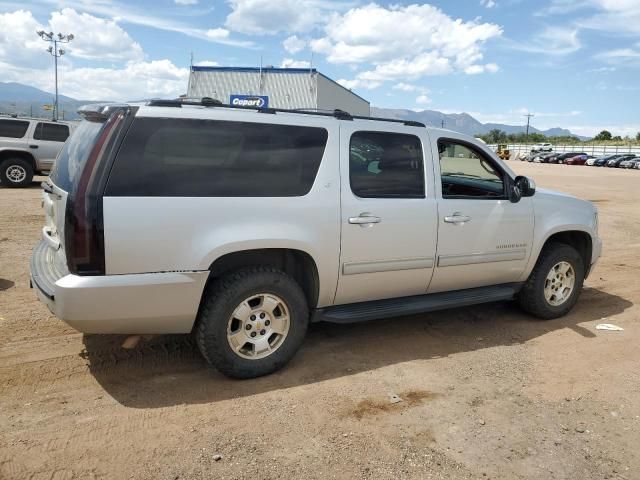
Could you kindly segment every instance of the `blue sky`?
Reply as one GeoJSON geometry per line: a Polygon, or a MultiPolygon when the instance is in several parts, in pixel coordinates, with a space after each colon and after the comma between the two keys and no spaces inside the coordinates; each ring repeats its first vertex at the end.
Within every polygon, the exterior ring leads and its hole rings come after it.
{"type": "Polygon", "coordinates": [[[257,66],[261,64],[279,66],[313,66],[371,101],[374,106],[472,113],[479,121],[524,124],[524,112],[533,112],[532,123],[539,128],[561,126],[587,136],[605,128],[622,135],[640,132],[640,0],[481,0],[377,3],[353,0],[168,0],[146,1],[96,0],[41,0],[22,2],[0,0],[0,70],[4,81],[19,81],[52,91],[51,59],[43,50],[48,46],[33,33],[40,28],[76,35],[61,61],[60,92],[76,98],[124,100],[156,96],[174,96],[185,92],[191,51],[196,64],[231,66],[257,66]]]}

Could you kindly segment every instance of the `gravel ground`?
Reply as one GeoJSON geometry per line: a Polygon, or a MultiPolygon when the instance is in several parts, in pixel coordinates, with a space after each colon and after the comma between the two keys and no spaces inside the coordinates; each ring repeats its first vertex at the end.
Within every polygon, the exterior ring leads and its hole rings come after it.
{"type": "Polygon", "coordinates": [[[640,327],[640,275],[640,172],[572,166],[517,163],[511,165],[520,173],[533,176],[539,186],[566,191],[596,202],[600,209],[600,230],[605,242],[604,256],[587,283],[577,307],[565,318],[545,322],[526,317],[513,304],[503,303],[353,325],[314,324],[302,350],[288,367],[274,375],[251,381],[231,381],[206,367],[188,336],[156,337],[132,351],[120,350],[121,336],[82,336],[51,315],[28,287],[28,259],[43,222],[38,184],[23,190],[0,189],[0,479],[132,478],[151,479],[249,478],[496,479],[640,479],[640,327]],[[594,326],[603,321],[623,326],[624,332],[597,331],[594,326]],[[403,401],[390,403],[391,394],[398,395],[403,401]]]}

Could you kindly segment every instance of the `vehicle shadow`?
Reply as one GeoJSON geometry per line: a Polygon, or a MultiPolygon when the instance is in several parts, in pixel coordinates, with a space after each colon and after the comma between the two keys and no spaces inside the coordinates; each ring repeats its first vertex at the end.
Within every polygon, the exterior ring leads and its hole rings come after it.
{"type": "Polygon", "coordinates": [[[2,278],[0,278],[0,291],[6,290],[14,286],[14,282],[10,280],[2,278]]]}
{"type": "Polygon", "coordinates": [[[597,336],[581,324],[617,314],[632,306],[632,301],[596,289],[586,288],[572,313],[560,319],[545,321],[533,319],[520,311],[514,303],[503,302],[370,322],[345,325],[322,323],[312,325],[303,346],[291,363],[279,372],[262,378],[242,381],[228,379],[213,369],[207,368],[189,335],[157,336],[133,350],[124,350],[119,347],[126,335],[85,335],[83,357],[88,363],[89,370],[106,392],[123,405],[132,408],[155,408],[183,404],[209,403],[319,382],[413,360],[428,360],[486,348],[520,344],[553,331],[568,327],[587,339],[597,336]]]}

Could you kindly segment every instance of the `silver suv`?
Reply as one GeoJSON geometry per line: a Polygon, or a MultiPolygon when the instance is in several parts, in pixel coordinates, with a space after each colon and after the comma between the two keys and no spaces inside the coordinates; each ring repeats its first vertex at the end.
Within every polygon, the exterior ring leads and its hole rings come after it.
{"type": "Polygon", "coordinates": [[[39,119],[0,117],[0,185],[8,187],[25,187],[31,184],[34,174],[44,174],[50,171],[57,156],[73,128],[73,124],[69,123],[48,121],[39,119]]]}
{"type": "Polygon", "coordinates": [[[205,359],[229,377],[247,378],[267,374],[284,366],[300,347],[310,321],[355,322],[495,301],[516,300],[523,309],[539,318],[550,319],[566,314],[576,303],[584,280],[601,254],[597,214],[593,204],[564,194],[537,190],[529,178],[515,175],[491,150],[471,137],[410,122],[351,116],[345,112],[317,113],[223,106],[208,102],[157,101],[141,105],[100,105],[83,108],[84,120],[62,150],[43,195],[46,223],[31,260],[31,279],[40,299],[60,318],[81,332],[142,334],[193,333],[205,359]]]}

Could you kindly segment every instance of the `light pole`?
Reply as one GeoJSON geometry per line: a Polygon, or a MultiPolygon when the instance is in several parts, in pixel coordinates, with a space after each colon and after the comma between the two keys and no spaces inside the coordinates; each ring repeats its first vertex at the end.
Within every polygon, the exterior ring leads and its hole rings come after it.
{"type": "Polygon", "coordinates": [[[53,120],[58,120],[58,58],[65,54],[65,50],[58,48],[58,43],[68,43],[74,39],[74,35],[70,34],[64,35],[60,33],[56,35],[52,32],[46,32],[42,30],[36,32],[43,40],[53,44],[46,50],[54,57],[55,79],[55,100],[53,112],[53,120]]]}
{"type": "Polygon", "coordinates": [[[525,143],[528,144],[528,139],[530,122],[530,118],[534,116],[533,114],[528,113],[523,116],[527,117],[526,137],[525,143]]]}

